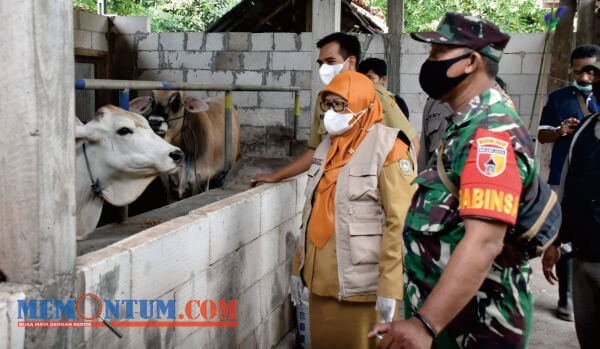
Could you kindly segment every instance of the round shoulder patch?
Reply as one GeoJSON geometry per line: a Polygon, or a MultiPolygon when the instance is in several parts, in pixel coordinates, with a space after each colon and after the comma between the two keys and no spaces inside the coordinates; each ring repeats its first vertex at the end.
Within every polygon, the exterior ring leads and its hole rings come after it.
{"type": "Polygon", "coordinates": [[[409,176],[412,174],[412,170],[410,162],[408,159],[402,159],[399,161],[399,165],[402,172],[405,176],[409,176]]]}

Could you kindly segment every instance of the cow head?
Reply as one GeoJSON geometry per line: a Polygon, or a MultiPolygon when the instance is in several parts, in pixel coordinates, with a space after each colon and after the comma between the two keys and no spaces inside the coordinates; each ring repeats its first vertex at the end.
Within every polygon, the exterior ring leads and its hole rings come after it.
{"type": "Polygon", "coordinates": [[[130,109],[131,111],[145,116],[148,120],[151,127],[159,136],[164,137],[169,129],[174,127],[183,118],[185,111],[195,113],[202,112],[209,109],[208,104],[204,101],[191,96],[186,96],[183,91],[154,90],[151,96],[138,97],[130,102],[130,109]]]}
{"type": "Polygon", "coordinates": [[[139,115],[124,110],[114,106],[106,106],[99,109],[94,119],[86,124],[76,126],[76,141],[78,150],[81,143],[86,142],[86,151],[93,176],[100,178],[102,190],[105,199],[114,205],[119,206],[127,205],[138,197],[152,180],[160,173],[172,173],[176,172],[184,157],[183,152],[178,148],[171,145],[154,133],[145,119],[139,115]]]}

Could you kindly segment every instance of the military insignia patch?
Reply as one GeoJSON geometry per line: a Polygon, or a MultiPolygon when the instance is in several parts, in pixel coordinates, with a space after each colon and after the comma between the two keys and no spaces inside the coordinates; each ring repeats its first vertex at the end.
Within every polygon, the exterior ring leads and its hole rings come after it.
{"type": "Polygon", "coordinates": [[[402,159],[399,161],[399,165],[402,172],[405,176],[410,176],[412,173],[412,168],[409,160],[407,159],[402,159]]]}
{"type": "Polygon", "coordinates": [[[507,152],[508,142],[499,139],[494,137],[484,137],[476,139],[477,145],[477,154],[476,161],[478,170],[484,175],[490,177],[496,177],[503,173],[506,168],[507,152]]]}

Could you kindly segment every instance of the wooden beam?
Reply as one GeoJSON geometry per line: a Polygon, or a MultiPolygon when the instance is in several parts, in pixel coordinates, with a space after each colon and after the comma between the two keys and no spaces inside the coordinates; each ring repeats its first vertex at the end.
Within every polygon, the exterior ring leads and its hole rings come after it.
{"type": "Polygon", "coordinates": [[[578,46],[584,44],[600,44],[600,13],[596,13],[596,0],[579,0],[578,9],[577,8],[578,15],[576,39],[576,45],[578,46]]]}
{"type": "Polygon", "coordinates": [[[389,31],[385,41],[386,50],[385,55],[388,68],[388,79],[387,86],[390,91],[397,94],[401,93],[400,86],[401,44],[402,35],[404,28],[404,0],[387,0],[387,23],[389,31]]]}

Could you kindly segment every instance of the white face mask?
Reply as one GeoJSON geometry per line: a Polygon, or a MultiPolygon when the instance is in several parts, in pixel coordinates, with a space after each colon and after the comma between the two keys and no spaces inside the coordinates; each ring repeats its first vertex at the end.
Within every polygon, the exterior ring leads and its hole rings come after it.
{"type": "Polygon", "coordinates": [[[338,75],[343,68],[344,64],[347,62],[347,58],[343,63],[335,65],[330,65],[325,63],[320,66],[319,71],[319,75],[322,82],[326,85],[328,85],[335,76],[338,75]]]}
{"type": "Polygon", "coordinates": [[[327,131],[331,135],[339,135],[344,133],[352,128],[366,112],[370,108],[368,108],[356,114],[352,113],[340,113],[336,112],[332,109],[329,109],[324,115],[324,125],[327,131]],[[358,114],[360,114],[353,123],[350,124],[352,117],[358,114]]]}

